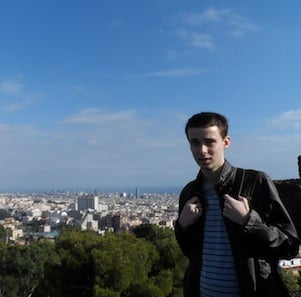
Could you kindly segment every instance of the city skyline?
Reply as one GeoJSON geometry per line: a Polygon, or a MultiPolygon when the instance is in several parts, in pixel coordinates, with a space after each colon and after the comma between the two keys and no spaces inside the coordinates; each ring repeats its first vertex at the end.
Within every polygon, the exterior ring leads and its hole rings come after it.
{"type": "Polygon", "coordinates": [[[226,115],[230,123],[231,148],[226,151],[226,157],[233,165],[265,171],[273,179],[289,179],[298,177],[297,158],[301,151],[300,65],[298,31],[301,21],[298,13],[301,7],[301,3],[295,0],[288,4],[281,1],[273,1],[273,10],[268,3],[232,1],[206,1],[184,2],[179,0],[129,1],[114,0],[110,1],[25,1],[14,0],[0,4],[1,55],[0,88],[0,157],[2,169],[0,175],[0,192],[7,191],[73,189],[109,189],[163,187],[180,188],[196,176],[198,169],[191,156],[184,134],[185,121],[193,114],[202,111],[216,111],[226,115]]]}

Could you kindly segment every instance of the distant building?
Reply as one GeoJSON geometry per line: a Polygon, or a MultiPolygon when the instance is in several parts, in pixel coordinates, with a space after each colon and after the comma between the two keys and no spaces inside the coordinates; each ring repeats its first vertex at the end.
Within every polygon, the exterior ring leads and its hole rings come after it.
{"type": "Polygon", "coordinates": [[[297,257],[290,260],[281,260],[279,263],[279,265],[282,269],[291,271],[297,273],[300,271],[301,267],[301,257],[297,257]]]}
{"type": "Polygon", "coordinates": [[[8,239],[13,241],[23,237],[23,231],[22,229],[8,228],[10,229],[6,229],[7,237],[8,239]]]}
{"type": "Polygon", "coordinates": [[[72,210],[67,213],[69,217],[73,218],[74,220],[79,221],[81,220],[83,215],[81,215],[83,214],[79,212],[81,211],[76,210],[72,210]]]}
{"type": "Polygon", "coordinates": [[[47,232],[51,232],[51,226],[47,224],[43,225],[40,225],[39,228],[39,232],[46,233],[47,232]]]}
{"type": "Polygon", "coordinates": [[[8,210],[4,209],[0,209],[0,219],[2,220],[6,218],[10,217],[10,212],[8,210]]]}
{"type": "Polygon", "coordinates": [[[88,196],[79,196],[77,200],[77,210],[82,211],[89,210],[87,209],[92,209],[97,211],[99,210],[98,201],[98,196],[90,195],[88,196]]]}
{"type": "Polygon", "coordinates": [[[301,268],[301,244],[300,246],[298,255],[294,258],[289,260],[285,260],[285,259],[279,261],[279,265],[282,269],[291,271],[294,273],[298,274],[301,268]]]}
{"type": "Polygon", "coordinates": [[[42,211],[40,209],[36,208],[34,209],[29,210],[26,212],[27,216],[35,218],[38,218],[42,216],[42,211]]]}
{"type": "Polygon", "coordinates": [[[98,220],[95,220],[93,214],[89,213],[87,213],[83,219],[82,223],[81,224],[81,229],[84,230],[92,230],[96,232],[98,231],[98,220]]]}

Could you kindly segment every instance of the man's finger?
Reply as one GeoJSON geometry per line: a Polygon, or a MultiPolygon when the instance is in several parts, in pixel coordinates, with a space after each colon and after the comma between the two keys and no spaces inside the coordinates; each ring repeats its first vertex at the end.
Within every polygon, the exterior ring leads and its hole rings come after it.
{"type": "Polygon", "coordinates": [[[194,204],[200,202],[198,197],[196,196],[192,197],[189,201],[188,199],[187,203],[192,204],[194,204]]]}
{"type": "Polygon", "coordinates": [[[246,198],[242,196],[240,196],[238,197],[240,201],[244,203],[245,205],[249,205],[249,200],[246,198]]]}
{"type": "Polygon", "coordinates": [[[225,200],[231,201],[232,200],[237,200],[228,194],[224,194],[224,196],[223,196],[225,200]]]}

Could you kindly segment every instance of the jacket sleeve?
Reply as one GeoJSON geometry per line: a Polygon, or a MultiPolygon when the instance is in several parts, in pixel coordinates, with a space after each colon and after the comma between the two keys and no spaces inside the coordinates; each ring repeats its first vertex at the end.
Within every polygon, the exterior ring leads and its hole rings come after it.
{"type": "Polygon", "coordinates": [[[200,236],[198,236],[199,231],[198,233],[200,221],[199,219],[197,222],[190,226],[184,229],[180,226],[179,222],[179,218],[182,212],[184,206],[186,202],[190,199],[192,195],[191,188],[191,183],[189,183],[189,184],[185,186],[180,195],[179,202],[178,219],[176,220],[175,227],[175,236],[178,243],[184,255],[188,257],[189,258],[191,258],[194,250],[196,246],[196,240],[199,240],[200,236]]]}
{"type": "Polygon", "coordinates": [[[263,173],[259,173],[259,177],[257,180],[251,202],[251,210],[249,218],[244,227],[244,237],[248,248],[254,256],[273,259],[286,259],[293,258],[298,253],[300,242],[294,225],[280,198],[276,188],[270,177],[263,173]]]}

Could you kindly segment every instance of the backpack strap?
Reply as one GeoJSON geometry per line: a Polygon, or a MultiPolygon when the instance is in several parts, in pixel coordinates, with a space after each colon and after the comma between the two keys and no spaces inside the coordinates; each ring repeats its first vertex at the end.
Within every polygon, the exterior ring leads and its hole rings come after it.
{"type": "Polygon", "coordinates": [[[251,202],[254,190],[255,190],[256,183],[257,179],[256,180],[256,175],[254,175],[254,171],[240,168],[236,168],[235,176],[233,185],[234,195],[236,195],[236,197],[240,196],[240,195],[248,199],[249,203],[250,207],[251,206],[251,202]]]}
{"type": "Polygon", "coordinates": [[[235,191],[235,193],[234,193],[236,196],[237,197],[241,195],[243,188],[245,176],[245,171],[247,170],[240,168],[236,168],[235,179],[233,184],[233,188],[235,191]]]}

